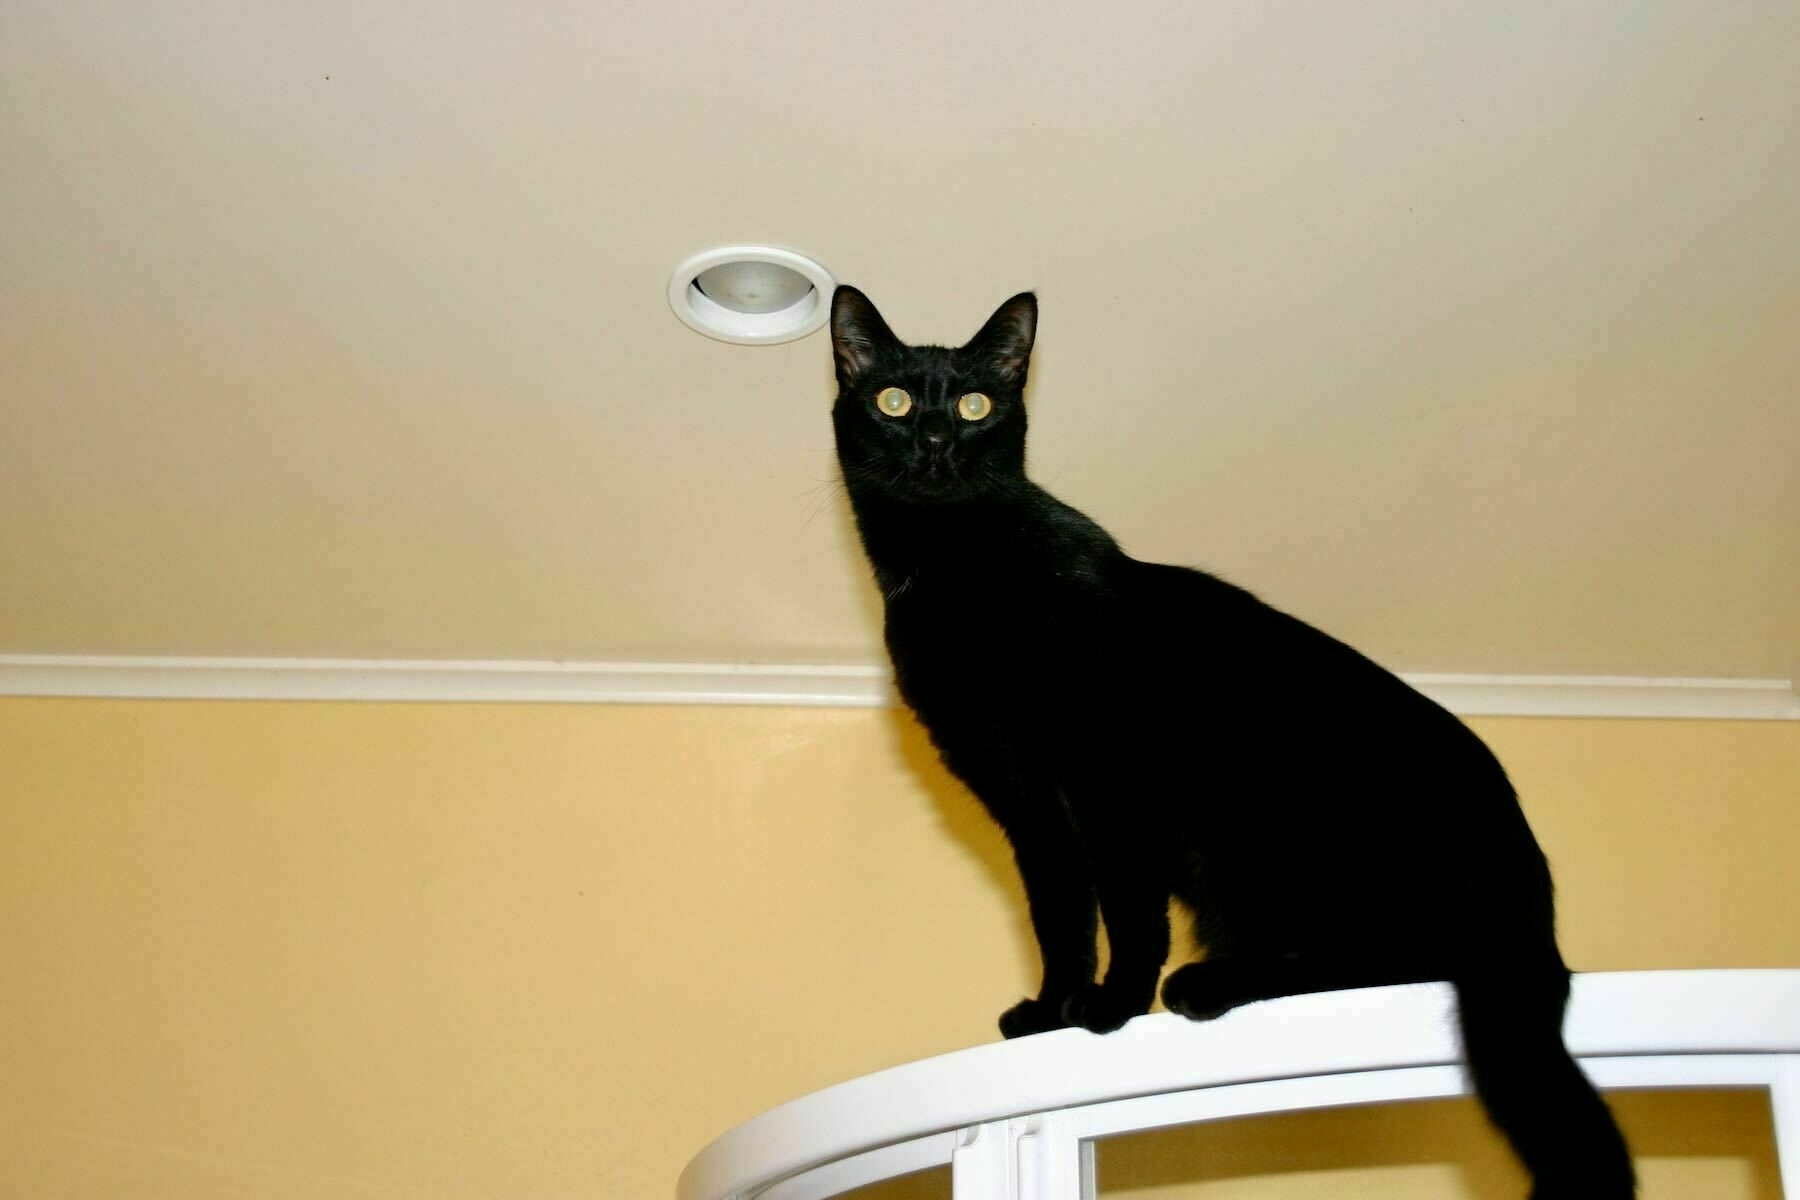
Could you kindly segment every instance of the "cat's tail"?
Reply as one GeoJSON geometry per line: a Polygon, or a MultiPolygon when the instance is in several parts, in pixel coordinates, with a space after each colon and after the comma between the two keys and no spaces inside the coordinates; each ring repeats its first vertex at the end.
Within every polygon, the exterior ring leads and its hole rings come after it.
{"type": "Polygon", "coordinates": [[[1569,993],[1569,973],[1558,958],[1530,969],[1501,969],[1497,964],[1483,967],[1478,975],[1456,980],[1464,1049],[1474,1089],[1493,1124],[1501,1131],[1533,1177],[1531,1200],[1629,1200],[1637,1193],[1630,1153],[1609,1109],[1567,1051],[1562,1038],[1562,1023],[1569,993]]]}

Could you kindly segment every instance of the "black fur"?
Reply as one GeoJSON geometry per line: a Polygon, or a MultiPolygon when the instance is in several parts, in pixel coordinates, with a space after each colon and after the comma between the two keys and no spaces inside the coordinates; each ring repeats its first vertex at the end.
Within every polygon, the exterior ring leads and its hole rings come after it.
{"type": "Polygon", "coordinates": [[[886,608],[886,638],[898,685],[948,765],[1003,827],[1016,854],[1043,960],[1042,988],[999,1018],[1008,1038],[1074,1024],[1103,1033],[1150,1009],[1170,946],[1169,897],[1191,911],[1206,958],[1173,971],[1160,991],[1168,1009],[1202,1020],[1248,1002],[1301,992],[1446,979],[1457,986],[1465,1046],[1480,1100],[1533,1176],[1535,1200],[1623,1200],[1635,1192],[1629,1153],[1609,1111],[1570,1059],[1560,1035],[1569,977],[1554,936],[1551,876],[1501,764],[1457,718],[1345,644],[1208,573],[1131,559],[1100,526],[1026,478],[1023,388],[1038,315],[1032,294],[1009,299],[966,347],[905,346],[862,293],[844,286],[833,296],[832,329],[840,391],[832,413],[842,474],[886,608]],[[907,390],[913,406],[900,418],[879,411],[874,397],[890,385],[907,390]],[[975,422],[957,416],[957,399],[970,391],[991,397],[992,413],[975,422]],[[1103,979],[1095,981],[1097,918],[1104,920],[1112,957],[1103,979]]]}

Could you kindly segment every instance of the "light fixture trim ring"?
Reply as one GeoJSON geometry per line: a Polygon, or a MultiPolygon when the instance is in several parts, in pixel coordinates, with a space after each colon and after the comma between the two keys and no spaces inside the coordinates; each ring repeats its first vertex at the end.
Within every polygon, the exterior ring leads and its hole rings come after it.
{"type": "Polygon", "coordinates": [[[782,343],[804,337],[826,324],[836,283],[830,272],[815,260],[791,250],[765,245],[735,245],[714,248],[692,255],[677,266],[669,279],[668,300],[673,313],[693,330],[724,342],[753,345],[782,343]],[[811,290],[786,308],[767,313],[743,313],[723,306],[701,292],[695,280],[708,269],[732,262],[756,262],[782,266],[799,274],[812,284],[811,290]]]}

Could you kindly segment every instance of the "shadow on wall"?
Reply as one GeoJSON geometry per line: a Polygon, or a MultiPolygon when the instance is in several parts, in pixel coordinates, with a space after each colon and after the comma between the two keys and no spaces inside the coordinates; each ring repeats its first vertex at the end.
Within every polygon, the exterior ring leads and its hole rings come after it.
{"type": "MultiPolygon", "coordinates": [[[[1103,1142],[1098,1155],[1099,1192],[1102,1196],[1205,1200],[1244,1196],[1301,1199],[1328,1195],[1338,1200],[1519,1200],[1526,1190],[1524,1178],[1471,1100],[1453,1100],[1287,1114],[1131,1135],[1103,1142]]],[[[1782,1200],[1765,1091],[1738,1091],[1614,1093],[1611,1098],[1640,1161],[1644,1198],[1705,1195],[1715,1200],[1782,1200]]],[[[951,1194],[947,1167],[850,1192],[858,1200],[948,1200],[951,1194]]]]}

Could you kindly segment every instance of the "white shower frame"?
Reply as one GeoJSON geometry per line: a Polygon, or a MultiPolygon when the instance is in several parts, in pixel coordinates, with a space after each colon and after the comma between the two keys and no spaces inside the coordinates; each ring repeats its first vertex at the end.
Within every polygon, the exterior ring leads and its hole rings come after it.
{"type": "MultiPolygon", "coordinates": [[[[1322,993],[1247,1006],[1206,1024],[1153,1013],[1103,1037],[1072,1029],[970,1048],[858,1078],[784,1104],[722,1135],[691,1161],[678,1183],[677,1200],[821,1200],[871,1183],[949,1164],[955,1200],[1095,1200],[1094,1141],[1126,1133],[1256,1114],[1458,1096],[1470,1091],[1456,1034],[1453,991],[1440,983],[1322,993]]],[[[1800,1199],[1800,970],[1686,970],[1583,974],[1574,981],[1564,1040],[1590,1078],[1602,1089],[1767,1088],[1784,1193],[1800,1199]]]]}

